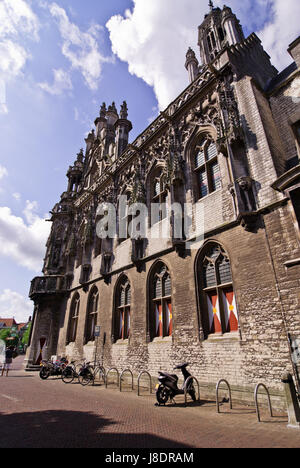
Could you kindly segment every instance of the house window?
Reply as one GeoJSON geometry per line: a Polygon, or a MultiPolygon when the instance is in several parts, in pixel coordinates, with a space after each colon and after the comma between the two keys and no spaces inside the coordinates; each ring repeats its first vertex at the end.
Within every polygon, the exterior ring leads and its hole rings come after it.
{"type": "Polygon", "coordinates": [[[162,337],[160,338],[171,336],[173,327],[171,289],[171,277],[165,264],[159,264],[154,273],[151,280],[151,315],[150,319],[151,323],[151,338],[162,337]]]}
{"type": "Polygon", "coordinates": [[[67,344],[71,343],[76,341],[77,328],[79,315],[80,305],[80,298],[79,294],[76,294],[73,299],[71,305],[69,322],[67,340],[67,344]]]}
{"type": "Polygon", "coordinates": [[[217,190],[221,187],[221,181],[220,170],[218,162],[218,157],[217,148],[215,144],[212,140],[208,139],[203,139],[200,144],[196,146],[195,150],[194,159],[194,171],[196,182],[196,193],[198,200],[213,192],[217,190]]]}
{"type": "Polygon", "coordinates": [[[115,324],[115,340],[125,340],[129,338],[130,332],[131,305],[131,288],[130,283],[127,277],[123,277],[117,289],[116,305],[115,324]]]}
{"type": "Polygon", "coordinates": [[[231,266],[228,256],[221,246],[215,243],[209,243],[200,257],[198,268],[201,301],[202,308],[205,312],[202,318],[204,333],[206,335],[230,333],[238,331],[238,317],[235,296],[232,281],[231,266]]]}
{"type": "Polygon", "coordinates": [[[151,223],[152,225],[167,218],[167,199],[168,193],[162,176],[161,174],[154,178],[152,182],[152,204],[158,209],[151,211],[151,223]]]}
{"type": "Polygon", "coordinates": [[[91,292],[90,296],[89,296],[87,312],[86,324],[85,339],[86,343],[90,341],[94,341],[95,337],[94,336],[95,327],[97,323],[98,305],[99,298],[99,294],[97,288],[94,288],[91,292]]]}

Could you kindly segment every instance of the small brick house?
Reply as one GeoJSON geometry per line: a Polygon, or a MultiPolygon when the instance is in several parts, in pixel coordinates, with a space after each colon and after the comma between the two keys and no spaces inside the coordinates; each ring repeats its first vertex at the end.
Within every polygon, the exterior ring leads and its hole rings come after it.
{"type": "Polygon", "coordinates": [[[86,149],[81,151],[67,173],[69,186],[51,212],[52,228],[48,241],[42,277],[33,278],[29,295],[35,304],[30,347],[27,351],[27,364],[35,364],[42,356],[65,355],[70,358],[94,360],[95,356],[107,367],[129,368],[136,374],[145,369],[155,377],[160,369],[171,371],[176,364],[186,361],[191,362],[191,370],[209,396],[219,379],[227,379],[243,400],[252,393],[256,383],[263,382],[280,398],[281,377],[284,372],[292,372],[297,383],[297,367],[293,361],[289,339],[300,337],[300,79],[300,37],[291,44],[288,51],[294,62],[280,73],[273,66],[259,39],[254,33],[245,39],[241,24],[229,7],[214,8],[212,4],[198,31],[201,66],[192,48],[187,51],[185,66],[191,83],[132,144],[128,144],[129,133],[132,128],[125,101],[119,114],[113,102],[108,108],[103,103],[93,129],[86,139],[86,149]],[[121,196],[127,200],[127,209],[117,218],[118,230],[113,238],[99,237],[96,231],[99,203],[109,203],[118,209],[121,196]],[[129,208],[135,203],[158,206],[156,215],[151,212],[146,221],[144,236],[130,236],[128,228],[134,217],[129,208]],[[180,235],[174,234],[174,203],[181,208],[188,228],[180,235]],[[100,337],[95,339],[94,332],[96,324],[101,326],[100,337]],[[158,235],[166,228],[170,236],[158,235]]]}

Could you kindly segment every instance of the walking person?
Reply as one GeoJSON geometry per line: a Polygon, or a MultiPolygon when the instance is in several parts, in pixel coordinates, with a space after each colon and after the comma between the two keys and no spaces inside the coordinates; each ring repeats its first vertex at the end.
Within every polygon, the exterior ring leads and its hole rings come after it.
{"type": "Polygon", "coordinates": [[[4,365],[2,369],[2,373],[1,375],[3,376],[6,370],[6,376],[7,378],[13,359],[13,347],[10,347],[6,350],[5,355],[5,361],[4,365]]]}

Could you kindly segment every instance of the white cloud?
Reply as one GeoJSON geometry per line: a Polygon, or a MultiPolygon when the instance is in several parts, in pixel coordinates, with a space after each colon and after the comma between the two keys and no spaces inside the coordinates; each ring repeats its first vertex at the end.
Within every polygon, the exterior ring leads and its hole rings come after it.
{"type": "Polygon", "coordinates": [[[25,219],[15,216],[9,207],[0,207],[0,256],[5,256],[10,258],[19,265],[23,266],[37,273],[41,271],[43,258],[45,253],[45,245],[50,232],[50,223],[45,222],[44,218],[39,217],[36,211],[38,207],[36,202],[27,201],[26,206],[23,212],[25,219]]]}
{"type": "Polygon", "coordinates": [[[54,77],[54,81],[52,85],[50,85],[47,83],[38,83],[38,86],[45,91],[52,95],[60,95],[64,93],[65,91],[69,91],[73,89],[71,78],[69,73],[61,69],[54,69],[53,71],[54,77]]]}
{"type": "Polygon", "coordinates": [[[12,194],[13,198],[17,201],[20,201],[21,199],[21,194],[17,192],[16,192],[12,194]]]}
{"type": "Polygon", "coordinates": [[[13,35],[17,36],[20,33],[24,33],[32,36],[36,40],[38,39],[39,23],[38,19],[28,4],[28,2],[24,0],[2,0],[0,6],[0,36],[3,37],[13,35]]]}
{"type": "Polygon", "coordinates": [[[32,316],[33,310],[33,305],[31,301],[20,294],[16,292],[9,289],[4,289],[0,296],[0,318],[14,318],[17,323],[27,322],[30,316],[32,316]]]}
{"type": "Polygon", "coordinates": [[[93,24],[86,32],[81,31],[79,27],[70,21],[65,10],[55,3],[53,3],[49,6],[51,15],[57,20],[60,33],[63,39],[62,50],[63,55],[70,61],[72,68],[80,71],[84,78],[86,84],[90,89],[94,90],[98,89],[98,87],[102,72],[102,64],[106,62],[112,62],[112,58],[105,57],[100,53],[97,40],[101,26],[93,24]]]}
{"type": "MultiPolygon", "coordinates": [[[[188,85],[188,76],[184,67],[185,61],[185,55],[189,46],[194,49],[200,61],[197,39],[198,26],[203,20],[205,14],[209,12],[208,0],[152,0],[148,2],[141,0],[133,0],[134,4],[132,11],[126,10],[124,16],[117,15],[110,18],[106,25],[109,31],[113,52],[123,61],[128,63],[129,72],[143,79],[148,85],[153,86],[161,111],[188,85]]],[[[299,33],[300,2],[276,0],[244,0],[241,4],[240,0],[232,0],[227,3],[245,26],[252,32],[258,29],[257,33],[261,38],[265,47],[274,60],[275,66],[281,68],[291,61],[286,51],[289,44],[299,33]],[[265,25],[269,19],[269,24],[265,25]]],[[[223,7],[223,0],[216,0],[215,6],[223,7]]]]}
{"type": "Polygon", "coordinates": [[[290,56],[285,52],[291,42],[293,42],[299,35],[300,29],[299,25],[300,11],[300,2],[292,0],[272,0],[272,18],[258,34],[263,41],[263,45],[271,57],[274,64],[280,70],[289,64],[292,60],[290,56]]]}
{"type": "Polygon", "coordinates": [[[17,43],[7,39],[0,42],[0,77],[7,82],[11,78],[13,78],[19,74],[24,66],[29,56],[25,49],[17,43]]]}
{"type": "Polygon", "coordinates": [[[31,56],[24,46],[24,39],[38,40],[39,22],[37,17],[32,10],[27,1],[23,0],[2,0],[0,4],[0,79],[1,85],[0,114],[8,114],[8,108],[5,99],[5,87],[8,82],[13,79],[21,73],[27,61],[31,56]]]}
{"type": "Polygon", "coordinates": [[[3,177],[8,176],[8,172],[6,168],[5,167],[0,165],[0,181],[3,177]]]}

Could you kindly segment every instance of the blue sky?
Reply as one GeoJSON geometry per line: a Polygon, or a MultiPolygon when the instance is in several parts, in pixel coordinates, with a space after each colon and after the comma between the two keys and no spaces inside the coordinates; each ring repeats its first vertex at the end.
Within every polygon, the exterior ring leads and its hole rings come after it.
{"type": "MultiPolygon", "coordinates": [[[[83,144],[85,136],[92,128],[103,100],[108,106],[114,100],[118,108],[125,99],[129,109],[129,117],[133,124],[130,140],[134,139],[180,91],[188,85],[188,77],[184,65],[186,51],[190,45],[199,56],[197,44],[197,27],[202,21],[204,13],[208,12],[208,0],[84,0],[0,0],[0,310],[0,316],[13,316],[22,321],[31,313],[32,305],[27,297],[31,278],[39,274],[45,251],[44,246],[50,226],[45,220],[67,185],[66,173],[83,144]]],[[[228,4],[241,20],[246,35],[254,31],[261,37],[267,50],[273,56],[276,67],[282,68],[292,61],[284,51],[298,34],[299,2],[276,0],[228,0],[228,4]]],[[[216,6],[223,6],[223,0],[214,2],[216,6]]]]}

